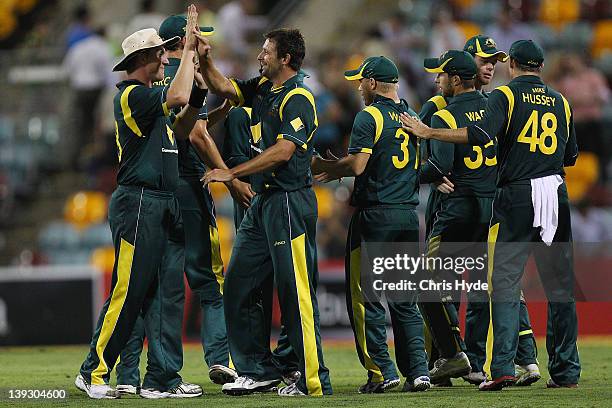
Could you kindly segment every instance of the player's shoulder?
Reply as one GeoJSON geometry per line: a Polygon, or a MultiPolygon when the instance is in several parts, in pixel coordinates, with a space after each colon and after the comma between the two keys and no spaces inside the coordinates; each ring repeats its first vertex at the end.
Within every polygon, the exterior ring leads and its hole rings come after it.
{"type": "Polygon", "coordinates": [[[434,106],[436,110],[439,110],[445,108],[448,104],[448,99],[441,95],[435,95],[427,100],[426,105],[429,105],[432,109],[434,106]]]}
{"type": "Polygon", "coordinates": [[[251,113],[252,109],[248,107],[232,107],[228,113],[228,118],[236,120],[242,119],[247,120],[251,117],[251,113]]]}
{"type": "Polygon", "coordinates": [[[434,123],[434,121],[438,120],[446,124],[449,128],[453,129],[457,129],[457,122],[456,118],[457,112],[458,107],[450,105],[445,108],[439,110],[433,114],[432,119],[432,126],[434,123]]]}

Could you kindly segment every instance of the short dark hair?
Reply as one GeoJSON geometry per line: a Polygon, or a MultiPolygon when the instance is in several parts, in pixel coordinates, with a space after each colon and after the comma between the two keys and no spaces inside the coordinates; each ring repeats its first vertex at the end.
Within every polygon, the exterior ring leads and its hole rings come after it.
{"type": "Polygon", "coordinates": [[[525,72],[530,72],[541,73],[542,69],[542,65],[540,65],[536,67],[519,63],[516,59],[512,58],[511,59],[515,64],[518,69],[525,72]]]}
{"type": "Polygon", "coordinates": [[[277,53],[277,58],[284,58],[288,53],[290,56],[289,67],[298,72],[301,67],[305,54],[305,44],[303,36],[298,29],[287,29],[283,28],[268,32],[263,36],[267,39],[274,41],[276,45],[277,53]]]}
{"type": "Polygon", "coordinates": [[[463,89],[473,88],[475,85],[475,79],[467,79],[461,78],[461,85],[463,89]]]}

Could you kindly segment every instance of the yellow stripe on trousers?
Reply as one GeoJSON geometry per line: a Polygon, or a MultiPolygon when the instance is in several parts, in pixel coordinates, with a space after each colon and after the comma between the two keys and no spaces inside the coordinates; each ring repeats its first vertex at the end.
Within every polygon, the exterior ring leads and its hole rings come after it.
{"type": "Polygon", "coordinates": [[[492,291],[492,278],[494,263],[494,259],[495,245],[497,240],[499,229],[499,223],[496,223],[489,228],[488,243],[488,271],[487,278],[489,298],[489,313],[490,317],[486,345],[486,357],[483,369],[488,378],[491,379],[491,364],[493,356],[493,344],[494,340],[493,323],[492,298],[491,299],[492,291]]]}
{"type": "Polygon", "coordinates": [[[306,384],[309,395],[322,395],[322,387],[319,376],[319,370],[318,353],[315,333],[313,304],[311,296],[308,272],[306,261],[306,248],[305,233],[291,240],[291,248],[296,287],[299,303],[299,308],[303,341],[306,377],[306,384]]]}
{"type": "Polygon", "coordinates": [[[367,348],[365,329],[365,306],[361,289],[360,274],[360,266],[361,248],[359,247],[351,251],[349,264],[351,301],[353,314],[354,330],[358,346],[362,352],[364,362],[364,366],[368,371],[372,373],[372,382],[383,382],[384,378],[379,367],[374,362],[369,355],[367,348]]]}
{"type": "Polygon", "coordinates": [[[221,255],[220,243],[218,229],[210,224],[209,230],[211,249],[211,264],[213,272],[215,275],[217,282],[219,286],[220,293],[223,294],[224,276],[223,262],[221,255]]]}
{"type": "Polygon", "coordinates": [[[96,385],[101,385],[105,384],[103,377],[108,371],[108,367],[104,359],[104,351],[114,331],[121,311],[124,303],[127,296],[135,247],[131,244],[123,239],[121,239],[119,254],[117,264],[117,281],[112,293],[110,304],[105,315],[99,336],[96,345],[96,352],[99,359],[99,364],[91,374],[91,384],[96,385]]]}

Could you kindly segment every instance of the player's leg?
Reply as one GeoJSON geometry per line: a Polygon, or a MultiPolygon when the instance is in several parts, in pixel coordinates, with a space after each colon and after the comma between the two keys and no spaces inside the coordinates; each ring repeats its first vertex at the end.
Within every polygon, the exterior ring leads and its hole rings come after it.
{"type": "Polygon", "coordinates": [[[89,353],[82,365],[80,371],[90,397],[97,398],[107,398],[116,395],[103,387],[109,382],[110,374],[122,350],[132,334],[136,320],[140,313],[148,291],[156,278],[166,237],[162,227],[164,212],[160,207],[159,198],[149,196],[141,189],[130,189],[119,187],[113,194],[109,207],[109,217],[115,249],[115,263],[112,277],[110,294],[101,310],[96,328],[93,335],[89,353]]]}
{"type": "Polygon", "coordinates": [[[139,366],[145,336],[144,323],[142,316],[138,316],[132,334],[121,353],[119,362],[116,366],[117,384],[116,388],[120,393],[131,394],[137,394],[140,390],[141,382],[139,366]]]}
{"type": "Polygon", "coordinates": [[[203,187],[197,178],[181,178],[176,194],[180,205],[183,218],[185,234],[185,272],[190,287],[197,296],[200,302],[202,312],[201,329],[201,340],[206,364],[210,367],[217,365],[229,367],[229,355],[222,294],[224,279],[223,266],[220,254],[218,231],[216,223],[212,198],[207,188],[203,187]]]}
{"type": "Polygon", "coordinates": [[[547,348],[549,359],[548,368],[551,378],[548,385],[552,387],[559,386],[573,386],[579,382],[581,367],[576,344],[578,330],[574,291],[573,249],[572,244],[570,213],[565,183],[558,188],[559,204],[558,225],[553,244],[549,247],[539,243],[535,255],[538,271],[548,299],[547,348]]]}
{"type": "Polygon", "coordinates": [[[271,361],[269,324],[262,302],[262,294],[269,290],[263,286],[271,283],[270,277],[273,273],[270,260],[270,255],[261,218],[261,206],[262,196],[257,195],[252,201],[238,232],[234,244],[224,285],[224,298],[231,300],[224,302],[229,347],[234,365],[239,376],[237,381],[223,385],[223,392],[229,394],[246,394],[272,387],[280,382],[281,374],[271,361]]]}
{"type": "Polygon", "coordinates": [[[497,191],[493,206],[493,213],[488,236],[488,287],[490,298],[490,319],[487,334],[486,356],[484,369],[489,381],[481,384],[480,390],[497,390],[515,382],[515,370],[514,361],[518,344],[520,301],[520,280],[532,247],[531,243],[535,231],[532,226],[533,214],[530,185],[507,185],[497,191]]]}
{"type": "Polygon", "coordinates": [[[185,296],[184,289],[184,234],[177,200],[172,200],[168,212],[166,232],[168,238],[163,253],[162,264],[159,271],[158,289],[145,315],[145,329],[148,341],[147,372],[144,378],[141,392],[141,396],[156,398],[164,396],[163,392],[169,392],[174,396],[189,397],[202,395],[202,388],[196,385],[185,383],[178,373],[183,367],[182,328],[185,296]]]}
{"type": "Polygon", "coordinates": [[[280,192],[267,195],[264,199],[263,214],[264,225],[268,245],[272,258],[282,314],[290,343],[298,358],[301,376],[298,382],[280,393],[291,391],[312,395],[332,394],[332,390],[329,378],[329,371],[324,365],[319,326],[319,314],[316,295],[318,277],[316,247],[316,235],[317,207],[315,193],[308,188],[292,192],[280,192]]]}
{"type": "Polygon", "coordinates": [[[360,387],[359,391],[363,393],[378,392],[384,391],[384,381],[394,381],[396,386],[399,379],[396,368],[391,359],[388,351],[385,316],[385,310],[380,302],[365,301],[361,286],[361,250],[363,219],[363,211],[357,209],[351,219],[348,233],[345,260],[346,288],[346,300],[350,323],[353,330],[357,354],[362,366],[368,371],[368,380],[366,384],[360,387]]]}

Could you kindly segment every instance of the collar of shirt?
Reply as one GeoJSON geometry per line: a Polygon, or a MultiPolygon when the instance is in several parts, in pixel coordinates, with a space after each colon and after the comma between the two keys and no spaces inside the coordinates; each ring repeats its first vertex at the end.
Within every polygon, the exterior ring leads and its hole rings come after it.
{"type": "Polygon", "coordinates": [[[449,101],[449,105],[452,104],[464,102],[466,101],[480,99],[484,97],[479,91],[473,90],[475,91],[466,92],[455,96],[449,101]]]}
{"type": "Polygon", "coordinates": [[[116,84],[116,87],[120,89],[126,87],[130,85],[145,85],[145,84],[135,79],[129,79],[120,82],[116,84]]]}
{"type": "Polygon", "coordinates": [[[304,78],[309,76],[303,71],[301,69],[300,71],[296,73],[297,74],[288,79],[280,86],[276,88],[271,88],[270,91],[276,93],[277,93],[284,89],[291,87],[295,85],[300,85],[303,81],[304,78]]]}
{"type": "Polygon", "coordinates": [[[180,65],[181,60],[182,59],[178,58],[170,57],[172,58],[168,58],[168,66],[176,66],[180,65]]]}
{"type": "Polygon", "coordinates": [[[393,99],[389,98],[386,97],[379,94],[376,94],[372,103],[381,102],[390,104],[395,106],[396,105],[401,105],[403,104],[403,100],[402,102],[401,98],[399,103],[396,103],[393,99]]]}
{"type": "Polygon", "coordinates": [[[513,79],[510,83],[521,82],[523,82],[535,84],[544,85],[543,81],[542,80],[539,76],[526,74],[528,75],[522,75],[517,77],[513,79]]]}

